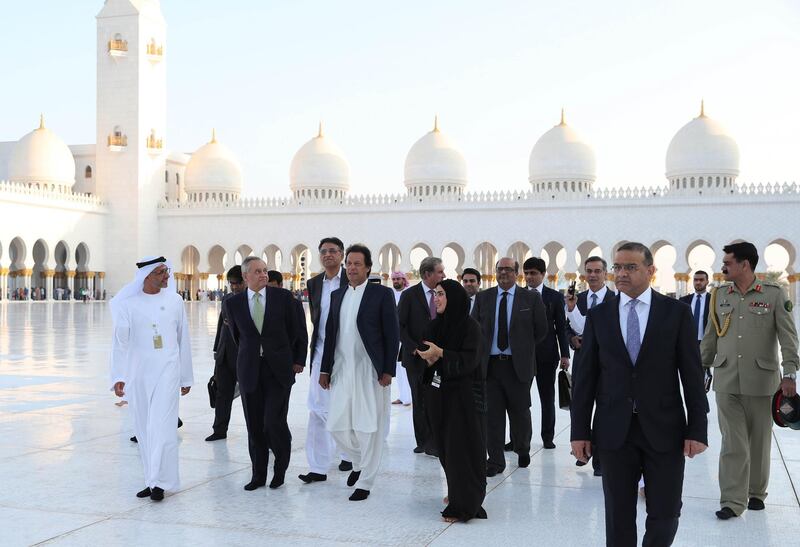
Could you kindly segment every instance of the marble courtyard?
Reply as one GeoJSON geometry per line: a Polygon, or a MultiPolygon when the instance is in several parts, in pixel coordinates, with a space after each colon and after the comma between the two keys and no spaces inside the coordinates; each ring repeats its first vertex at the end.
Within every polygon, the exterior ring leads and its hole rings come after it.
{"type": "MultiPolygon", "coordinates": [[[[234,402],[232,425],[227,441],[204,442],[213,420],[205,386],[213,368],[211,349],[218,308],[214,303],[189,303],[196,386],[181,403],[180,457],[183,488],[158,505],[133,496],[143,485],[137,447],[127,439],[133,434],[129,408],[117,406],[108,386],[108,357],[111,319],[107,306],[101,303],[1,302],[0,310],[0,545],[356,545],[600,545],[604,543],[601,480],[592,476],[591,466],[576,468],[568,447],[569,414],[558,410],[556,450],[544,451],[537,441],[539,413],[538,401],[534,401],[534,441],[531,467],[519,470],[513,457],[504,475],[489,479],[485,508],[490,519],[462,524],[445,524],[439,517],[445,481],[437,459],[414,455],[410,408],[394,406],[387,454],[371,497],[364,503],[348,503],[344,472],[331,472],[327,483],[304,485],[295,476],[306,469],[304,447],[308,375],[300,377],[293,391],[289,419],[294,438],[292,459],[285,486],[278,490],[261,489],[249,494],[241,489],[250,476],[245,430],[240,401],[234,402]]],[[[766,512],[747,512],[740,518],[725,522],[716,520],[719,435],[713,403],[709,426],[710,450],[687,463],[682,518],[675,545],[778,545],[781,538],[797,538],[800,509],[797,490],[800,485],[800,433],[775,428],[772,453],[772,473],[766,512]]],[[[644,500],[639,507],[640,538],[644,522],[644,500]]]]}

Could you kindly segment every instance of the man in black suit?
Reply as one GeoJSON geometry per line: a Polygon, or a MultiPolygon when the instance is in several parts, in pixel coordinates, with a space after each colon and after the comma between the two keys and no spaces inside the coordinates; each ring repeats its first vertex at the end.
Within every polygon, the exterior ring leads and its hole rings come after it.
{"type": "Polygon", "coordinates": [[[692,457],[707,449],[707,402],[703,386],[703,374],[690,311],[685,305],[652,290],[648,284],[655,271],[652,254],[645,245],[631,242],[621,246],[615,255],[613,269],[620,295],[611,302],[588,311],[580,360],[574,372],[571,437],[573,454],[584,461],[590,456],[593,436],[603,462],[603,480],[607,545],[617,547],[637,546],[636,518],[637,484],[643,474],[647,496],[647,516],[643,546],[671,546],[678,527],[686,456],[692,457]],[[593,403],[597,409],[592,433],[590,429],[593,403]]]}
{"type": "MultiPolygon", "coordinates": [[[[584,261],[584,272],[589,289],[576,295],[568,292],[566,301],[567,305],[567,335],[574,353],[573,375],[578,366],[583,332],[587,311],[598,305],[610,301],[615,297],[616,293],[608,288],[606,284],[607,274],[607,261],[600,256],[591,256],[584,261]]],[[[594,475],[598,477],[602,475],[600,460],[597,450],[593,449],[591,458],[594,475]]],[[[582,466],[587,463],[576,459],[576,465],[582,466]]]]}
{"type": "MultiPolygon", "coordinates": [[[[702,270],[699,270],[694,273],[693,282],[695,293],[681,297],[680,300],[691,307],[694,323],[694,329],[697,334],[698,346],[702,340],[708,323],[710,304],[710,293],[707,292],[707,287],[709,283],[709,278],[708,273],[702,270]]],[[[707,390],[710,388],[712,376],[711,367],[705,368],[705,374],[707,390]]]]}
{"type": "Polygon", "coordinates": [[[399,328],[393,290],[380,284],[368,282],[372,262],[370,249],[355,243],[344,252],[348,283],[332,293],[329,316],[327,323],[319,384],[324,389],[332,389],[327,426],[336,441],[337,446],[353,464],[353,470],[347,480],[348,486],[356,488],[349,498],[352,502],[365,500],[369,495],[380,465],[391,400],[391,381],[395,374],[399,342],[399,328]]]}
{"type": "Polygon", "coordinates": [[[227,280],[232,292],[223,298],[223,306],[219,315],[216,334],[213,347],[213,351],[215,364],[214,377],[216,385],[215,418],[213,425],[213,433],[204,440],[208,441],[214,441],[226,438],[237,379],[236,374],[236,364],[238,349],[232,337],[225,314],[224,301],[232,296],[241,292],[245,287],[241,271],[241,266],[237,265],[227,271],[227,280]]]}
{"type": "MultiPolygon", "coordinates": [[[[344,244],[338,237],[326,237],[321,240],[318,246],[320,262],[324,268],[322,272],[307,281],[310,314],[313,327],[311,339],[310,359],[311,375],[307,402],[309,413],[306,442],[306,454],[310,472],[299,475],[299,479],[307,484],[324,481],[336,455],[335,441],[326,427],[330,400],[330,392],[322,389],[319,383],[321,362],[324,350],[325,331],[330,309],[331,296],[334,291],[347,284],[347,278],[342,263],[344,255],[344,244]]],[[[343,459],[338,468],[343,471],[352,470],[352,463],[343,459]]]]}
{"type": "Polygon", "coordinates": [[[427,257],[421,261],[419,269],[421,282],[403,292],[397,306],[400,329],[402,366],[406,369],[412,397],[412,410],[414,430],[416,441],[415,453],[425,453],[429,455],[437,455],[425,412],[423,384],[424,361],[415,357],[414,352],[422,343],[423,332],[428,323],[437,316],[433,296],[435,287],[444,277],[444,267],[440,258],[427,257]]]}
{"type": "Polygon", "coordinates": [[[515,284],[520,265],[512,258],[501,258],[496,265],[497,286],[478,293],[472,313],[481,326],[484,341],[481,362],[483,375],[487,380],[487,445],[488,453],[487,476],[491,477],[503,471],[506,465],[504,451],[506,413],[508,413],[512,439],[520,468],[530,465],[530,444],[532,431],[530,407],[531,403],[530,388],[536,369],[536,345],[544,340],[548,331],[545,307],[538,292],[525,290],[515,284]]]}
{"type": "Polygon", "coordinates": [[[565,370],[570,366],[570,350],[566,330],[565,305],[563,294],[544,285],[546,269],[545,261],[538,257],[531,257],[523,263],[523,272],[528,290],[536,291],[541,295],[546,311],[548,331],[546,338],[536,346],[536,382],[540,400],[542,414],[541,427],[541,437],[545,449],[555,449],[554,436],[556,415],[555,408],[555,387],[556,371],[559,367],[565,370]]]}
{"type": "Polygon", "coordinates": [[[250,255],[242,262],[242,271],[247,290],[224,301],[224,308],[234,340],[238,344],[237,373],[248,432],[248,443],[252,467],[252,477],[245,490],[254,490],[266,484],[268,460],[268,450],[272,450],[275,457],[274,472],[270,488],[278,488],[283,484],[291,450],[291,435],[287,421],[289,398],[296,374],[302,372],[306,358],[308,339],[305,324],[299,324],[296,302],[289,290],[267,286],[267,266],[261,259],[250,255]]]}

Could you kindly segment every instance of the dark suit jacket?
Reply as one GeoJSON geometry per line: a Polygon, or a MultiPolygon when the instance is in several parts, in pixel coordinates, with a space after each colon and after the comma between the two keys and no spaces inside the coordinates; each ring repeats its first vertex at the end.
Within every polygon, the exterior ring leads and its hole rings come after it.
{"type": "MultiPolygon", "coordinates": [[[[710,303],[710,293],[706,292],[705,296],[703,317],[702,322],[702,327],[704,333],[708,323],[710,303]]],[[[694,303],[695,293],[681,297],[680,301],[685,303],[690,306],[693,315],[693,307],[694,303]]]]}
{"type": "MultiPolygon", "coordinates": [[[[576,306],[582,315],[586,316],[588,309],[588,297],[589,291],[588,290],[578,293],[576,306]]],[[[617,295],[608,287],[603,301],[597,303],[599,304],[610,301],[617,295]]],[[[569,339],[578,334],[570,327],[569,320],[567,320],[567,333],[569,339]]]]}
{"type": "Polygon", "coordinates": [[[237,375],[241,391],[247,393],[254,391],[257,385],[259,368],[265,363],[283,386],[288,387],[294,383],[293,364],[304,364],[306,359],[308,340],[305,324],[300,325],[297,308],[297,301],[287,289],[266,287],[265,315],[261,333],[259,333],[250,315],[247,289],[223,301],[223,308],[226,314],[233,339],[238,344],[237,367],[237,375]]]}
{"type": "MultiPolygon", "coordinates": [[[[323,281],[325,277],[324,271],[308,280],[307,284],[311,321],[313,327],[310,344],[310,362],[313,362],[315,355],[315,350],[319,334],[319,326],[321,315],[321,302],[323,281]]],[[[347,275],[343,266],[340,275],[340,287],[347,284],[347,275]]]]}
{"type": "MultiPolygon", "coordinates": [[[[537,291],[530,291],[517,285],[513,299],[509,332],[509,339],[514,369],[520,381],[531,382],[536,372],[536,346],[545,339],[548,333],[547,317],[545,307],[541,297],[537,291]]],[[[494,332],[498,286],[477,293],[474,307],[471,315],[481,326],[483,341],[481,363],[483,378],[486,377],[494,332]]]]}
{"type": "Polygon", "coordinates": [[[656,451],[663,452],[682,448],[685,438],[707,443],[707,418],[708,406],[703,383],[703,374],[691,313],[684,304],[653,291],[649,316],[640,351],[635,366],[631,361],[622,336],[619,321],[619,297],[589,311],[585,328],[580,366],[575,369],[571,410],[571,440],[591,440],[590,431],[593,403],[597,405],[593,427],[594,441],[601,449],[615,450],[623,444],[627,436],[635,406],[643,433],[656,451]],[[684,400],[688,418],[684,412],[684,400]]]}
{"type": "Polygon", "coordinates": [[[563,295],[558,291],[543,285],[542,298],[546,311],[548,330],[547,336],[536,348],[536,355],[537,363],[550,365],[558,361],[562,357],[570,357],[566,326],[565,301],[563,295]]]}
{"type": "Polygon", "coordinates": [[[400,330],[401,348],[401,361],[403,367],[420,375],[425,369],[424,362],[415,358],[414,352],[421,344],[424,330],[431,320],[430,315],[429,298],[426,294],[429,289],[421,282],[416,285],[405,290],[401,295],[397,306],[400,330]]]}
{"type": "Polygon", "coordinates": [[[224,302],[234,295],[230,293],[223,298],[213,347],[215,362],[216,366],[223,366],[235,371],[238,349],[229,328],[225,324],[225,309],[224,302]]]}
{"type": "MultiPolygon", "coordinates": [[[[397,356],[399,344],[399,328],[393,290],[378,284],[367,283],[357,314],[357,326],[359,334],[379,379],[385,372],[395,377],[397,356]]],[[[331,294],[331,306],[327,322],[323,357],[320,372],[330,375],[335,365],[335,351],[339,328],[341,307],[345,292],[354,290],[346,283],[331,294]]]]}

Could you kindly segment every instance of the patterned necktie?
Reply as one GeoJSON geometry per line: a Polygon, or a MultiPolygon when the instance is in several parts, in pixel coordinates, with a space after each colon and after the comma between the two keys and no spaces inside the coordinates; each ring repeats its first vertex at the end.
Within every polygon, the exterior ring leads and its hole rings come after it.
{"type": "Polygon", "coordinates": [[[696,294],[693,316],[695,331],[695,333],[699,333],[700,325],[701,296],[700,294],[696,294]]]}
{"type": "Polygon", "coordinates": [[[589,309],[591,309],[595,307],[597,303],[598,298],[596,293],[592,293],[591,296],[591,303],[589,307],[589,309]]]}
{"type": "Polygon", "coordinates": [[[628,304],[629,308],[627,319],[627,334],[626,347],[630,357],[631,361],[635,366],[641,347],[640,327],[639,322],[638,315],[636,312],[636,305],[640,302],[636,299],[632,299],[628,304]]]}
{"type": "Polygon", "coordinates": [[[257,329],[260,334],[262,331],[264,316],[264,309],[263,305],[261,301],[261,297],[260,293],[256,292],[252,295],[254,300],[253,305],[252,318],[257,329]]]}
{"type": "Polygon", "coordinates": [[[503,291],[499,306],[497,321],[498,326],[497,344],[499,351],[504,351],[509,347],[508,332],[507,298],[508,292],[503,291]]]}
{"type": "Polygon", "coordinates": [[[429,290],[430,296],[429,305],[429,309],[430,319],[435,319],[437,314],[436,309],[434,298],[435,291],[433,290],[429,290]]]}

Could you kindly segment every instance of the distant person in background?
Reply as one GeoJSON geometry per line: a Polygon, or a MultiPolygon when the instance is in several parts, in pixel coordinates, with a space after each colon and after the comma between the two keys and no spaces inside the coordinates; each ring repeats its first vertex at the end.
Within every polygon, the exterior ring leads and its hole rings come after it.
{"type": "Polygon", "coordinates": [[[471,313],[475,303],[475,298],[480,289],[481,275],[479,271],[473,268],[465,268],[461,275],[461,281],[470,301],[470,313],[471,313]]]}
{"type": "MultiPolygon", "coordinates": [[[[409,407],[412,403],[412,397],[408,377],[405,369],[402,365],[402,355],[400,351],[398,355],[398,364],[395,382],[398,387],[399,395],[397,399],[391,402],[394,404],[401,404],[409,407]]],[[[391,279],[395,297],[395,303],[399,304],[401,294],[408,288],[409,283],[405,274],[399,271],[391,273],[391,279]]]]}

